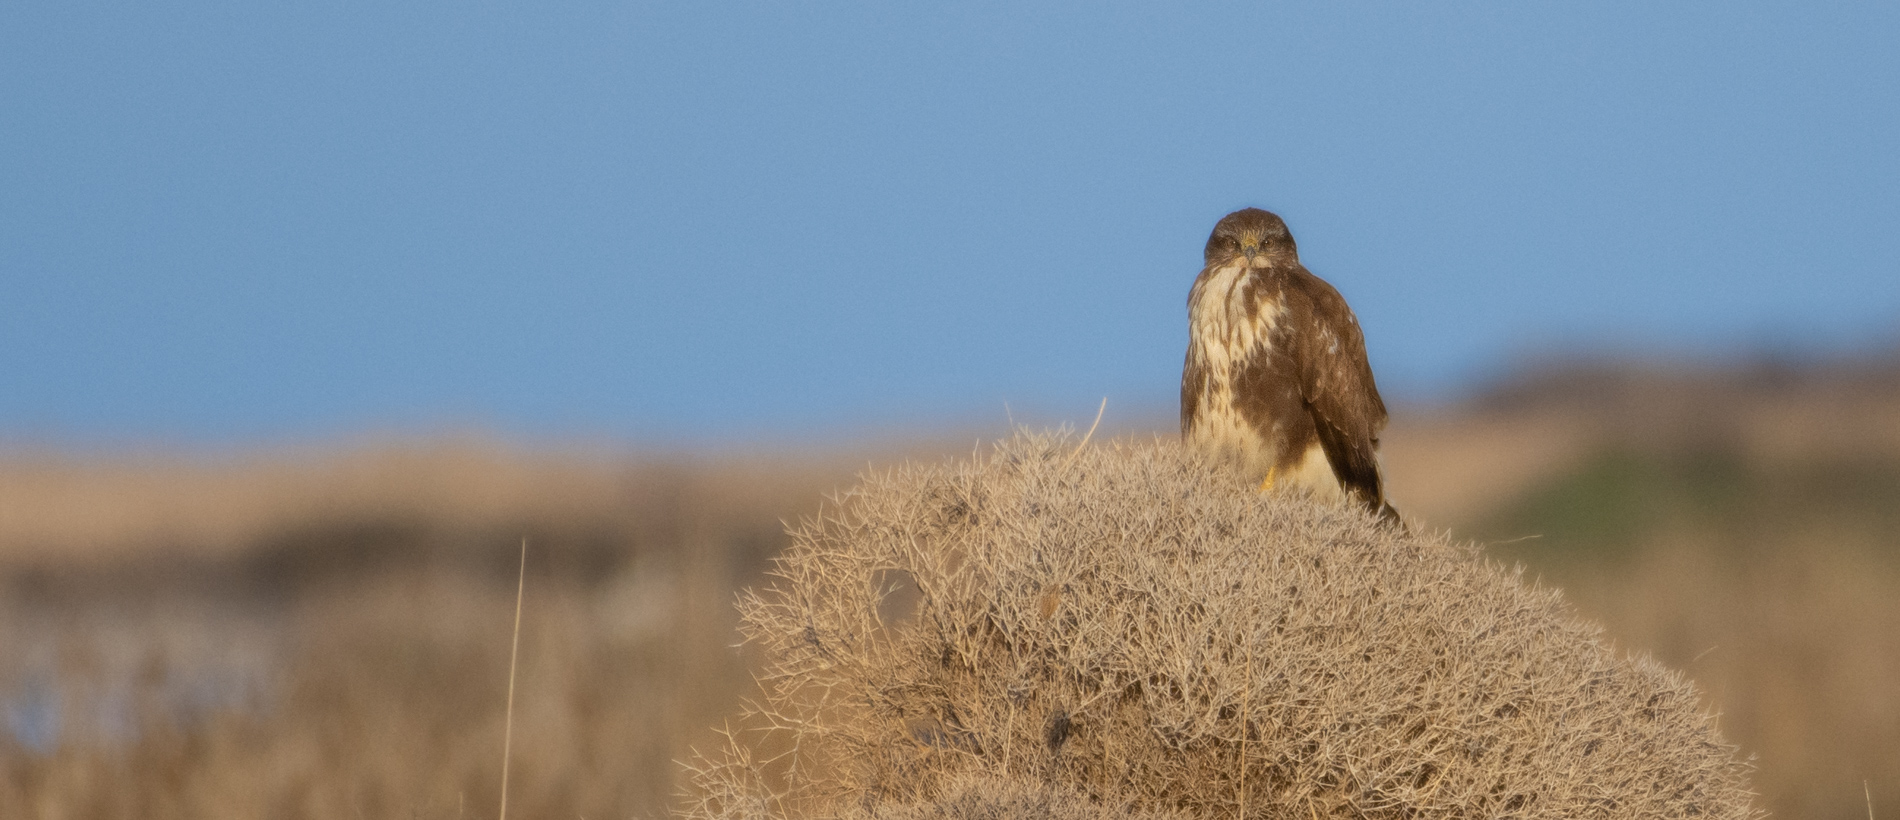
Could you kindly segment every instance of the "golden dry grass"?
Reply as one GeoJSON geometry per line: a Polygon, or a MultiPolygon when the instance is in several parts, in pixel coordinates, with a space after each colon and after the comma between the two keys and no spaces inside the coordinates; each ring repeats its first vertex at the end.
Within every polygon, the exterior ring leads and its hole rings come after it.
{"type": "MultiPolygon", "coordinates": [[[[589,458],[562,469],[560,458],[512,460],[498,448],[430,448],[316,463],[313,474],[341,480],[318,497],[359,499],[314,512],[296,463],[242,461],[165,486],[163,470],[130,492],[129,506],[209,491],[173,515],[154,541],[106,542],[62,564],[42,545],[13,541],[0,614],[0,697],[11,722],[0,733],[0,818],[492,817],[497,803],[517,546],[530,536],[510,816],[611,817],[664,813],[674,787],[674,759],[733,707],[747,678],[733,643],[732,595],[781,544],[783,520],[799,514],[850,468],[821,458],[788,463],[749,459],[619,465],[589,458]],[[236,546],[175,539],[177,532],[228,533],[257,532],[236,546]],[[30,743],[45,712],[57,718],[57,744],[50,749],[30,743]],[[527,497],[488,507],[489,488],[535,485],[527,497]],[[258,492],[221,499],[217,491],[248,484],[258,492]]],[[[77,495],[104,505],[125,474],[108,465],[104,482],[77,495]]],[[[60,473],[81,484],[87,467],[67,467],[60,473]]]]}
{"type": "Polygon", "coordinates": [[[1900,803],[1900,699],[1892,695],[1900,668],[1900,366],[1890,362],[1815,371],[1771,367],[1734,370],[1610,370],[1545,376],[1539,383],[1508,390],[1430,428],[1471,430],[1471,444],[1414,435],[1412,447],[1435,457],[1395,464],[1394,482],[1428,480],[1433,460],[1455,460],[1464,445],[1499,459],[1481,432],[1491,418],[1520,429],[1568,418],[1573,443],[1566,458],[1517,472],[1482,495],[1484,502],[1437,518],[1491,542],[1489,553],[1528,565],[1626,644],[1648,651],[1702,683],[1728,734],[1761,759],[1755,783],[1777,816],[1865,818],[1864,780],[1879,817],[1900,803]]]}
{"type": "MultiPolygon", "coordinates": [[[[892,464],[903,451],[933,460],[971,447],[866,446],[853,453],[652,457],[584,448],[523,448],[467,439],[435,443],[371,442],[234,454],[113,457],[11,452],[0,461],[0,817],[492,817],[498,782],[515,551],[523,534],[531,538],[511,815],[597,818],[664,812],[678,783],[671,763],[738,707],[749,667],[737,653],[733,597],[786,542],[781,522],[807,515],[868,462],[892,464]],[[46,711],[63,714],[56,749],[28,745],[46,711]]],[[[1518,391],[1428,417],[1399,410],[1386,444],[1395,498],[1432,524],[1502,542],[1488,549],[1556,584],[1616,641],[1691,674],[1729,737],[1762,761],[1754,781],[1775,816],[1866,818],[1865,778],[1877,818],[1900,806],[1900,709],[1890,693],[1900,657],[1900,542],[1879,509],[1900,510],[1900,494],[1881,481],[1900,461],[1900,395],[1889,369],[1778,380],[1673,374],[1518,391]],[[1741,468],[1711,474],[1667,468],[1635,498],[1668,501],[1619,531],[1631,499],[1603,489],[1602,453],[1635,452],[1737,454],[1741,468]],[[1606,500],[1597,510],[1555,508],[1539,500],[1553,493],[1606,500]],[[1711,507],[1700,487],[1726,488],[1735,474],[1749,490],[1711,507]]],[[[971,808],[1038,805],[1061,817],[1088,813],[1060,795],[973,781],[948,788],[971,808]]]]}

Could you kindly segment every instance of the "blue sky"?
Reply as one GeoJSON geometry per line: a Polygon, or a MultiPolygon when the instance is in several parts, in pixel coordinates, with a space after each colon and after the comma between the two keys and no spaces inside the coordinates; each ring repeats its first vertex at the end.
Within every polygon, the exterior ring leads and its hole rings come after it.
{"type": "Polygon", "coordinates": [[[1229,209],[1258,204],[1286,217],[1308,266],[1340,288],[1361,316],[1381,385],[1394,400],[1445,398],[1533,352],[1609,350],[1853,349],[1894,344],[1900,301],[1900,6],[1781,4],[1138,5],[922,4],[102,4],[14,0],[0,13],[0,439],[67,442],[248,440],[477,425],[508,433],[669,441],[825,433],[1028,414],[1087,420],[1105,395],[1112,411],[1167,413],[1177,394],[1188,290],[1207,231],[1229,209]]]}

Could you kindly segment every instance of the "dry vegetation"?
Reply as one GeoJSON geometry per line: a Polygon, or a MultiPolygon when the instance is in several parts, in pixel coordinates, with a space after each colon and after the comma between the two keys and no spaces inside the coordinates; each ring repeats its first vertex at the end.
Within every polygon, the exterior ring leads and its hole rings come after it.
{"type": "MultiPolygon", "coordinates": [[[[456,817],[492,815],[498,782],[515,551],[523,534],[532,539],[510,815],[601,818],[664,813],[678,784],[671,761],[707,744],[750,685],[736,642],[733,592],[761,580],[766,560],[788,542],[781,522],[809,515],[866,462],[895,463],[897,446],[826,455],[653,457],[506,448],[466,441],[425,447],[384,443],[219,457],[81,457],[13,452],[0,458],[0,818],[456,817]]],[[[1407,513],[1493,543],[1487,550],[1553,583],[1620,646],[1648,653],[1694,678],[1727,737],[1761,759],[1753,783],[1776,816],[1866,818],[1865,779],[1878,818],[1900,805],[1900,612],[1900,380],[1891,364],[1837,370],[1557,374],[1430,417],[1400,409],[1386,444],[1394,494],[1407,513]]],[[[914,816],[1088,815],[1064,792],[960,779],[914,816]]],[[[908,446],[934,463],[959,447],[908,446]]]]}
{"type": "MultiPolygon", "coordinates": [[[[110,506],[108,487],[124,488],[134,507],[183,496],[157,543],[101,543],[62,564],[37,547],[10,554],[0,630],[0,702],[8,722],[0,734],[0,818],[492,817],[497,803],[517,546],[522,535],[531,539],[510,801],[512,816],[615,817],[664,814],[675,786],[674,760],[733,708],[747,679],[733,644],[732,590],[751,580],[782,539],[784,520],[809,511],[820,491],[848,477],[850,465],[817,459],[652,462],[618,469],[586,458],[570,465],[467,444],[322,460],[310,473],[359,479],[319,488],[291,462],[249,461],[220,470],[198,463],[173,484],[159,467],[142,483],[125,466],[67,467],[56,473],[90,501],[110,506]],[[539,506],[517,500],[486,507],[489,487],[530,486],[539,506]],[[177,539],[178,533],[253,532],[249,544],[177,539]],[[196,491],[248,486],[221,509],[196,491]],[[86,482],[87,469],[99,469],[106,481],[86,482]]],[[[57,530],[43,509],[8,517],[57,530]]],[[[108,531],[81,519],[69,531],[93,534],[108,531]]]]}
{"type": "Polygon", "coordinates": [[[1900,579],[1900,361],[1809,370],[1766,365],[1730,371],[1601,370],[1555,374],[1496,393],[1473,417],[1564,418],[1591,432],[1586,445],[1552,471],[1496,494],[1499,502],[1461,517],[1460,530],[1491,542],[1488,553],[1532,567],[1626,644],[1644,649],[1699,681],[1722,716],[1722,730],[1760,758],[1754,784],[1779,817],[1866,818],[1870,793],[1876,817],[1888,817],[1900,803],[1900,579]]]}
{"type": "Polygon", "coordinates": [[[890,812],[986,816],[980,787],[1034,795],[1109,814],[1265,817],[1751,818],[1744,767],[1717,735],[1687,681],[1646,659],[1625,657],[1564,607],[1555,591],[1534,588],[1445,536],[1396,535],[1355,510],[1260,494],[1169,442],[1083,449],[1060,437],[1018,437],[971,461],[870,476],[821,517],[798,529],[768,588],[742,596],[743,634],[763,648],[765,699],[752,715],[760,731],[736,733],[729,749],[700,762],[690,818],[881,816],[890,812]]]}

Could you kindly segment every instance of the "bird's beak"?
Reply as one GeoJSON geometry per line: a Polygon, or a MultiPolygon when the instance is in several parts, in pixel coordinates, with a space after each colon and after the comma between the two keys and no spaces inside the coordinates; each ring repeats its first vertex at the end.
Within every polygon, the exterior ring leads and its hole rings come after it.
{"type": "Polygon", "coordinates": [[[1250,264],[1253,261],[1260,250],[1260,245],[1249,243],[1243,245],[1242,250],[1250,264]]]}

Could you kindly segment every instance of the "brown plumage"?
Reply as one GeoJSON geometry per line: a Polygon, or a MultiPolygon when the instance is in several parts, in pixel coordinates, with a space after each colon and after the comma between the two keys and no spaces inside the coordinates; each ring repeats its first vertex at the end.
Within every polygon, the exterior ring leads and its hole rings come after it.
{"type": "Polygon", "coordinates": [[[1183,375],[1181,399],[1182,434],[1187,445],[1235,462],[1265,489],[1300,488],[1322,498],[1349,498],[1396,525],[1399,515],[1385,500],[1376,448],[1388,415],[1375,386],[1358,321],[1338,291],[1300,265],[1294,240],[1278,215],[1249,207],[1226,216],[1218,222],[1205,247],[1205,266],[1194,283],[1188,302],[1190,338],[1183,375]]]}

